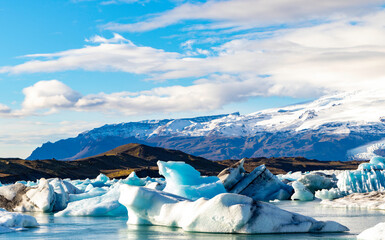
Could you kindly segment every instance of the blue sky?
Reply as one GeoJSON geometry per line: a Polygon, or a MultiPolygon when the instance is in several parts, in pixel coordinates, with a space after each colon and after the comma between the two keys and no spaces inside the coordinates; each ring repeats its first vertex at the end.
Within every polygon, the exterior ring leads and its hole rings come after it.
{"type": "Polygon", "coordinates": [[[314,99],[326,94],[342,91],[353,91],[383,85],[385,73],[385,58],[384,1],[370,0],[335,1],[281,0],[272,1],[258,0],[165,1],[155,0],[70,0],[52,1],[6,0],[0,2],[0,24],[2,32],[0,43],[0,157],[27,157],[33,149],[45,142],[76,136],[79,132],[108,123],[153,119],[187,117],[236,112],[246,114],[267,108],[278,107],[314,99]]]}

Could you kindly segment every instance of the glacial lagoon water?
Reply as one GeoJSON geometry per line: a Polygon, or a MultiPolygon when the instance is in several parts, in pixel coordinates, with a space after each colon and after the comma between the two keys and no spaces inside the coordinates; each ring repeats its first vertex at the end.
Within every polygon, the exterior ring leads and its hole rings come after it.
{"type": "Polygon", "coordinates": [[[181,229],[158,226],[144,226],[126,225],[127,218],[123,217],[55,217],[51,214],[37,213],[31,214],[40,222],[40,227],[13,233],[0,234],[0,239],[86,239],[99,239],[103,240],[124,239],[176,239],[185,240],[189,239],[206,240],[240,240],[251,239],[266,240],[270,239],[279,240],[290,239],[294,240],[303,239],[356,239],[356,235],[362,231],[375,225],[380,222],[385,222],[385,211],[360,209],[356,209],[334,208],[320,205],[318,201],[307,202],[285,201],[281,201],[274,204],[284,209],[316,218],[318,220],[334,220],[349,227],[351,231],[347,233],[323,234],[277,234],[255,235],[233,234],[213,234],[185,232],[181,229]]]}

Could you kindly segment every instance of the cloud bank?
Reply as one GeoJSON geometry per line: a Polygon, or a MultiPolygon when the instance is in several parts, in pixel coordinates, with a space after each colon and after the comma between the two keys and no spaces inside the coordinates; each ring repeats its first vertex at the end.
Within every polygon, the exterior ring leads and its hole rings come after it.
{"type": "Polygon", "coordinates": [[[298,0],[276,0],[272,1],[260,0],[229,0],[225,1],[219,0],[211,0],[204,3],[185,3],[171,10],[155,15],[149,16],[146,20],[135,23],[124,24],[116,23],[112,23],[105,25],[106,29],[117,31],[139,32],[148,31],[189,20],[210,20],[215,22],[209,25],[213,29],[239,27],[246,28],[261,27],[273,25],[299,23],[311,20],[320,20],[324,21],[329,19],[338,18],[342,16],[354,16],[359,15],[371,8],[378,7],[385,2],[378,0],[356,0],[344,1],[326,0],[320,1],[298,0]]]}

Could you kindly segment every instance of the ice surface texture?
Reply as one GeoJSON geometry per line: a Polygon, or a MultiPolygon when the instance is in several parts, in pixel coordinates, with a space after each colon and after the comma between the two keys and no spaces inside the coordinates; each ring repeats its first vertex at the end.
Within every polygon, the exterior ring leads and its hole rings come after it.
{"type": "MultiPolygon", "coordinates": [[[[227,185],[227,191],[232,193],[236,193],[248,196],[256,200],[262,200],[264,201],[277,199],[284,200],[289,199],[293,193],[293,189],[290,185],[285,184],[281,181],[266,168],[265,165],[260,165],[254,169],[251,173],[244,173],[244,171],[235,169],[233,170],[229,170],[230,174],[226,176],[223,171],[219,176],[222,177],[222,181],[227,185]]],[[[237,168],[243,168],[243,164],[239,163],[237,168]]]]}
{"type": "Polygon", "coordinates": [[[357,170],[353,171],[345,171],[338,175],[338,180],[337,185],[340,190],[344,192],[351,193],[359,193],[375,191],[385,191],[385,173],[384,166],[385,158],[379,157],[373,157],[370,161],[370,163],[366,163],[360,164],[357,170]]]}
{"type": "Polygon", "coordinates": [[[292,200],[306,201],[310,201],[314,200],[314,196],[301,182],[297,181],[294,181],[292,185],[294,189],[295,192],[291,197],[292,200]]]}
{"type": "Polygon", "coordinates": [[[375,192],[365,193],[356,193],[346,196],[342,198],[336,199],[332,201],[328,201],[326,200],[321,202],[321,204],[328,205],[335,207],[354,208],[363,208],[379,210],[385,210],[385,193],[383,192],[379,192],[373,191],[375,192]]]}
{"type": "Polygon", "coordinates": [[[28,227],[36,227],[39,225],[38,224],[35,218],[31,216],[18,213],[8,212],[0,207],[0,233],[12,232],[14,231],[23,230],[28,227]]]}
{"type": "Polygon", "coordinates": [[[4,208],[10,211],[14,211],[25,212],[29,211],[42,212],[49,212],[61,210],[67,207],[67,204],[69,200],[69,195],[82,192],[70,183],[59,179],[53,179],[47,180],[43,178],[38,181],[36,186],[30,187],[26,186],[21,183],[14,184],[0,187],[0,207],[4,208]]]}
{"type": "Polygon", "coordinates": [[[371,228],[365,230],[357,236],[357,239],[366,240],[385,240],[385,222],[382,222],[371,228]]]}
{"type": "Polygon", "coordinates": [[[349,231],[346,227],[333,221],[321,222],[309,217],[285,211],[267,203],[255,201],[249,197],[231,193],[226,193],[220,194],[211,199],[200,198],[200,199],[193,201],[176,195],[142,187],[122,185],[119,201],[128,209],[128,224],[147,224],[180,227],[186,231],[210,232],[223,233],[278,233],[301,232],[336,232],[349,231]]]}
{"type": "Polygon", "coordinates": [[[163,191],[181,196],[190,199],[194,200],[202,197],[211,198],[221,193],[227,192],[222,183],[218,177],[213,176],[207,177],[201,176],[200,172],[195,169],[190,165],[183,162],[174,162],[170,161],[168,162],[158,161],[159,173],[165,177],[166,181],[166,186],[163,191]]]}

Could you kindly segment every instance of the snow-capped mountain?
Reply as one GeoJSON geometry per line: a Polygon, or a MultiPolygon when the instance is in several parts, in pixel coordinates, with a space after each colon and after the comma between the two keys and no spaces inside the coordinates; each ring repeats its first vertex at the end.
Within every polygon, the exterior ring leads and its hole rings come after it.
{"type": "Polygon", "coordinates": [[[269,109],[246,115],[233,114],[180,119],[152,120],[106,125],[80,134],[76,137],[52,143],[48,142],[34,151],[28,159],[56,158],[61,159],[74,159],[102,153],[120,145],[132,142],[177,149],[192,154],[218,160],[222,159],[233,158],[265,156],[302,156],[324,160],[344,160],[352,158],[365,158],[385,145],[377,143],[385,138],[385,96],[379,91],[358,91],[347,93],[341,93],[325,96],[311,102],[279,108],[269,109]],[[372,148],[373,144],[380,147],[372,148]]]}

